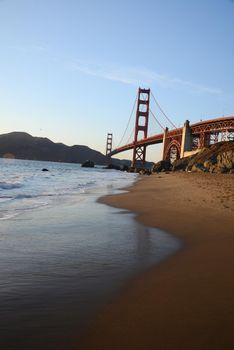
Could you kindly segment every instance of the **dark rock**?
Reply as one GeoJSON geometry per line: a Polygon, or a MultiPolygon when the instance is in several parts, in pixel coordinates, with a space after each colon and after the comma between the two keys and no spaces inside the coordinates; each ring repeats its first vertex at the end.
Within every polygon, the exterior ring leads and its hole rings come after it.
{"type": "Polygon", "coordinates": [[[191,169],[192,172],[208,172],[208,169],[204,166],[202,165],[204,164],[197,163],[193,165],[191,169]]]}
{"type": "Polygon", "coordinates": [[[172,171],[183,171],[187,170],[188,165],[193,156],[189,156],[191,157],[186,157],[179,159],[175,160],[173,163],[172,167],[172,171]]]}
{"type": "Polygon", "coordinates": [[[108,169],[106,170],[111,169],[112,171],[112,169],[116,170],[125,171],[129,171],[129,167],[127,165],[123,164],[118,165],[116,164],[111,164],[113,163],[110,164],[103,168],[104,169],[108,169]]]}
{"type": "Polygon", "coordinates": [[[45,172],[50,171],[46,168],[43,168],[42,171],[45,172]]]}
{"type": "Polygon", "coordinates": [[[139,169],[138,173],[141,175],[151,175],[152,173],[150,169],[139,169]]]}
{"type": "Polygon", "coordinates": [[[156,172],[169,171],[172,169],[172,163],[171,165],[170,161],[166,160],[161,160],[163,161],[160,161],[154,164],[151,170],[152,172],[156,172]]]}
{"type": "Polygon", "coordinates": [[[221,174],[222,173],[226,173],[230,172],[230,169],[226,168],[227,167],[223,167],[221,168],[220,169],[221,174]]]}
{"type": "Polygon", "coordinates": [[[95,165],[93,161],[87,160],[80,166],[84,167],[93,168],[95,165]]]}
{"type": "Polygon", "coordinates": [[[120,170],[123,171],[129,171],[129,166],[125,165],[126,164],[121,164],[120,166],[120,170]]]}
{"type": "Polygon", "coordinates": [[[135,171],[137,170],[133,167],[129,167],[128,172],[133,173],[137,172],[135,171]]]}
{"type": "Polygon", "coordinates": [[[118,165],[113,164],[109,164],[105,167],[103,168],[109,170],[114,170],[112,169],[117,170],[121,170],[120,166],[118,165]]]}

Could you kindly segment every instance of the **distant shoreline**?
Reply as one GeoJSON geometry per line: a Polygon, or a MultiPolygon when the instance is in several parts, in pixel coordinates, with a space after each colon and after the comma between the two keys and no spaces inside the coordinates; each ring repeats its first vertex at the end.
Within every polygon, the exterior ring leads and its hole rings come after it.
{"type": "Polygon", "coordinates": [[[117,299],[113,304],[106,307],[88,331],[88,335],[84,342],[84,349],[160,349],[190,349],[232,349],[234,345],[233,333],[234,329],[234,287],[233,276],[234,256],[233,252],[234,240],[234,175],[210,174],[173,173],[155,175],[139,181],[129,188],[130,192],[102,198],[102,202],[115,207],[128,209],[136,213],[139,221],[147,225],[162,229],[175,235],[184,241],[187,248],[135,279],[117,299]]]}

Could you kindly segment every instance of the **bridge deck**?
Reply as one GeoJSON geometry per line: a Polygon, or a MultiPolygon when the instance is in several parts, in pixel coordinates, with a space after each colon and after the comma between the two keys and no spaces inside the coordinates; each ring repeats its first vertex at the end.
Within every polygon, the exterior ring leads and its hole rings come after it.
{"type": "MultiPolygon", "coordinates": [[[[226,117],[214,119],[203,121],[190,125],[193,134],[198,134],[202,132],[208,132],[225,130],[230,131],[234,131],[234,116],[229,116],[231,117],[226,117]]],[[[115,149],[108,154],[110,156],[132,149],[136,146],[147,146],[162,143],[164,134],[162,132],[161,134],[157,134],[137,141],[137,143],[132,142],[132,143],[123,146],[115,149]]],[[[183,129],[182,127],[167,131],[167,138],[174,137],[182,135],[183,129]]]]}

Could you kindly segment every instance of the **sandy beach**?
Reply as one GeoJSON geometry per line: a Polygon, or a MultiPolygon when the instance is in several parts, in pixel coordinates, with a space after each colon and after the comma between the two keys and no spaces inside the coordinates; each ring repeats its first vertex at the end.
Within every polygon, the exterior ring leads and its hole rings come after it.
{"type": "Polygon", "coordinates": [[[106,197],[101,200],[105,203],[115,207],[128,209],[136,213],[136,219],[147,225],[157,227],[177,236],[182,241],[182,249],[175,255],[144,273],[134,280],[129,282],[126,288],[113,303],[107,306],[93,323],[84,338],[82,349],[102,350],[119,349],[171,349],[234,349],[234,190],[234,175],[180,173],[164,173],[141,178],[127,193],[106,197]]]}

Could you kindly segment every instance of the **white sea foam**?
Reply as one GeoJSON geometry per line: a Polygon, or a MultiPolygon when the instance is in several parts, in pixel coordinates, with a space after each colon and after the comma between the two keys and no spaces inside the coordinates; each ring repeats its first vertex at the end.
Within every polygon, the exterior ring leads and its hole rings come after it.
{"type": "Polygon", "coordinates": [[[82,198],[82,202],[89,194],[101,195],[129,185],[135,180],[136,174],[129,174],[113,170],[104,170],[100,167],[92,169],[83,168],[78,164],[57,163],[19,160],[10,160],[7,162],[0,158],[1,175],[0,173],[0,220],[4,218],[9,218],[21,212],[32,209],[32,210],[49,205],[58,205],[61,201],[61,197],[63,201],[75,200],[78,201],[82,198]],[[45,167],[50,171],[45,173],[40,170],[45,167]]]}
{"type": "Polygon", "coordinates": [[[6,213],[2,212],[0,214],[0,221],[3,220],[5,220],[10,219],[16,216],[18,214],[15,212],[10,212],[12,213],[4,212],[6,213]]]}

